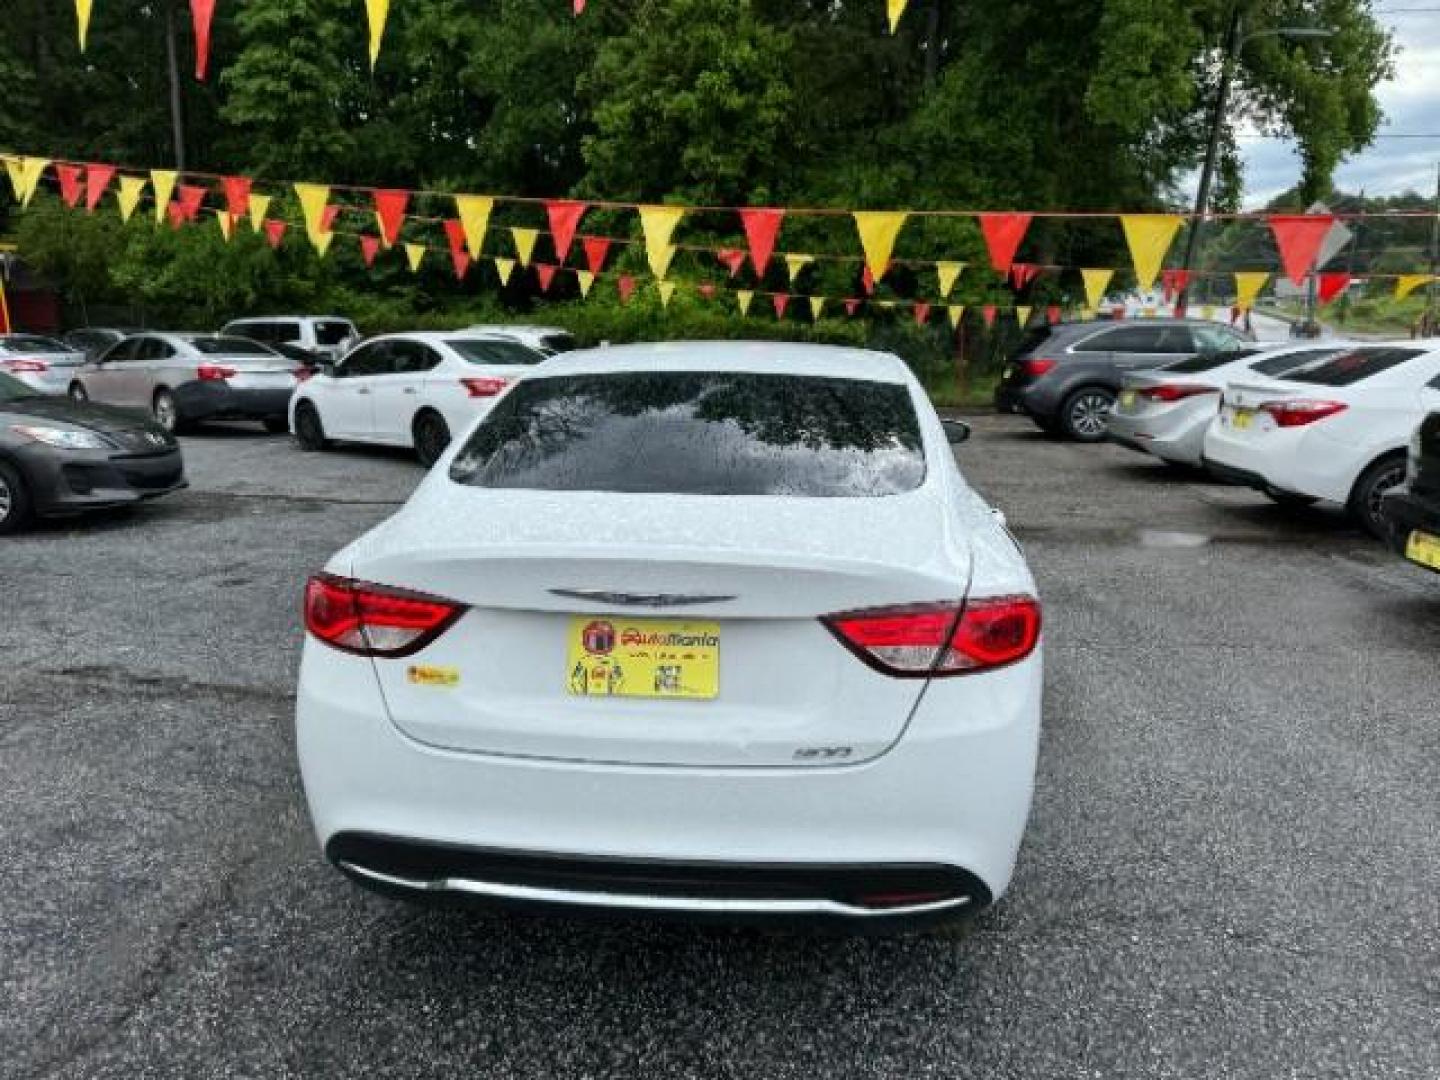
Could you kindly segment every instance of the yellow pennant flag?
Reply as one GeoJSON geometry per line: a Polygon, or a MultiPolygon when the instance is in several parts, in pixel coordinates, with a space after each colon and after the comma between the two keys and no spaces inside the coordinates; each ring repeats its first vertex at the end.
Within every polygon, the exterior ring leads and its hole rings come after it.
{"type": "Polygon", "coordinates": [[[319,249],[321,243],[320,239],[324,232],[324,212],[330,196],[330,187],[326,185],[303,183],[297,183],[293,185],[302,207],[307,233],[313,244],[319,249]]]}
{"type": "Polygon", "coordinates": [[[120,176],[117,196],[122,220],[128,222],[136,209],[142,197],[147,181],[144,177],[126,176],[120,176]]]}
{"type": "Polygon", "coordinates": [[[22,198],[25,173],[22,159],[8,155],[3,155],[3,162],[11,183],[16,200],[22,198]]]}
{"type": "Polygon", "coordinates": [[[812,317],[812,321],[819,322],[822,316],[827,300],[825,297],[820,297],[812,296],[808,298],[810,311],[812,317]]]}
{"type": "Polygon", "coordinates": [[[1120,219],[1137,277],[1139,290],[1144,293],[1151,290],[1172,242],[1184,219],[1177,215],[1153,215],[1122,215],[1120,219]]]}
{"type": "Polygon", "coordinates": [[[22,205],[28,207],[37,189],[42,176],[51,163],[48,158],[28,157],[22,160],[23,177],[22,182],[23,189],[19,194],[22,205]]]}
{"type": "Polygon", "coordinates": [[[324,232],[312,238],[312,242],[316,250],[319,257],[323,259],[326,255],[334,239],[335,234],[332,232],[324,232]]]}
{"type": "Polygon", "coordinates": [[[172,170],[165,170],[153,169],[150,174],[155,200],[155,215],[157,223],[165,223],[168,208],[178,179],[178,173],[172,170]]]}
{"type": "Polygon", "coordinates": [[[496,257],[493,261],[502,286],[508,285],[514,273],[516,264],[515,260],[507,258],[496,257]]]}
{"type": "Polygon", "coordinates": [[[530,228],[520,228],[516,227],[510,229],[518,255],[519,264],[523,267],[529,267],[538,238],[538,230],[530,228]]]}
{"type": "Polygon", "coordinates": [[[262,230],[272,200],[272,196],[250,194],[248,206],[250,224],[257,233],[262,230]]]}
{"type": "Polygon", "coordinates": [[[412,273],[418,273],[426,253],[425,245],[406,243],[404,248],[408,264],[412,273]]]}
{"type": "Polygon", "coordinates": [[[882,278],[889,266],[897,238],[909,215],[904,212],[854,212],[853,215],[864,251],[867,265],[876,283],[882,278]]]}
{"type": "Polygon", "coordinates": [[[887,11],[891,34],[897,32],[899,24],[908,5],[908,0],[887,0],[887,11]]]}
{"type": "Polygon", "coordinates": [[[365,0],[370,32],[370,61],[373,70],[377,62],[386,25],[391,0],[365,0]]]}
{"type": "Polygon", "coordinates": [[[1402,300],[1409,296],[1415,289],[1432,281],[1434,277],[1428,274],[1408,274],[1397,277],[1394,295],[1395,300],[1402,300]]]}
{"type": "Polygon", "coordinates": [[[1088,308],[1096,309],[1100,307],[1114,275],[1114,270],[1106,268],[1081,269],[1088,308]]]}
{"type": "Polygon", "coordinates": [[[1026,327],[1029,321],[1033,306],[1025,305],[1015,307],[1015,314],[1018,326],[1022,329],[1026,327]]]}
{"type": "Polygon", "coordinates": [[[595,280],[595,274],[587,270],[577,270],[576,275],[582,298],[587,298],[595,280]]]}
{"type": "Polygon", "coordinates": [[[813,256],[805,254],[791,254],[784,257],[791,286],[793,287],[799,274],[814,261],[813,256]]]}
{"type": "Polygon", "coordinates": [[[953,290],[954,286],[966,264],[961,262],[936,262],[936,268],[941,298],[947,298],[953,290]]]}
{"type": "Polygon", "coordinates": [[[953,329],[958,329],[963,318],[966,309],[964,305],[948,305],[947,310],[948,318],[953,329]]]}
{"type": "Polygon", "coordinates": [[[1270,277],[1270,273],[1266,271],[1256,271],[1252,272],[1235,272],[1234,277],[1237,293],[1236,306],[1247,310],[1252,307],[1259,293],[1270,277]]]}
{"type": "Polygon", "coordinates": [[[223,210],[216,214],[217,224],[225,241],[229,242],[233,234],[234,220],[227,210],[223,210]]]}
{"type": "Polygon", "coordinates": [[[753,301],[754,296],[754,292],[750,290],[737,290],[736,294],[738,307],[742,316],[747,315],[753,301]]]}
{"type": "Polygon", "coordinates": [[[457,214],[461,222],[468,250],[473,259],[481,258],[483,245],[495,199],[487,196],[467,195],[455,195],[455,201],[457,214]]]}
{"type": "Polygon", "coordinates": [[[658,289],[662,307],[667,307],[674,294],[676,287],[674,283],[662,281],[658,283],[658,289]]]}
{"type": "Polygon", "coordinates": [[[75,0],[80,51],[85,52],[87,45],[88,28],[90,22],[92,7],[92,0],[75,0]]]}
{"type": "Polygon", "coordinates": [[[652,271],[657,279],[664,280],[676,250],[671,243],[675,229],[686,212],[684,207],[650,205],[638,207],[649,260],[652,271]]]}

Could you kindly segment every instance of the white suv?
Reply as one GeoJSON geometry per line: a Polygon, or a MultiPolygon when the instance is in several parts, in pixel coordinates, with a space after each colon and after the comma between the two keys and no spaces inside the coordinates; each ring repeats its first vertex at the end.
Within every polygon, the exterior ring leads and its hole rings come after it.
{"type": "Polygon", "coordinates": [[[361,336],[354,323],[347,319],[332,317],[298,316],[239,319],[226,324],[221,331],[221,335],[245,337],[269,345],[294,345],[313,353],[320,359],[337,360],[360,340],[361,336]]]}

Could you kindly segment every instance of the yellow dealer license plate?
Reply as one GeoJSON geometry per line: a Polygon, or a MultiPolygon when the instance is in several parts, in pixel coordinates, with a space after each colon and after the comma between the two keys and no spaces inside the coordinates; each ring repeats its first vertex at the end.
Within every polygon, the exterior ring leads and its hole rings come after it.
{"type": "Polygon", "coordinates": [[[570,695],[684,699],[714,699],[719,693],[720,624],[710,621],[639,619],[621,617],[575,616],[569,621],[567,683],[570,695]]]}
{"type": "Polygon", "coordinates": [[[1236,409],[1232,418],[1232,425],[1234,429],[1243,431],[1251,428],[1253,424],[1255,413],[1253,410],[1243,409],[1236,409]]]}
{"type": "Polygon", "coordinates": [[[1135,406],[1137,399],[1137,393],[1133,390],[1125,390],[1120,394],[1119,403],[1122,408],[1128,410],[1135,406]]]}
{"type": "Polygon", "coordinates": [[[1421,565],[1440,571],[1440,537],[1436,537],[1418,530],[1411,532],[1406,549],[1407,558],[1421,565]]]}

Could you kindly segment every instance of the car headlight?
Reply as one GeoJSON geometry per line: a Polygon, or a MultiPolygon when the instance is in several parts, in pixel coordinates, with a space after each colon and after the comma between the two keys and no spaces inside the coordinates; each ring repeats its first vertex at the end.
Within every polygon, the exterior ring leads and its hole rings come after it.
{"type": "Polygon", "coordinates": [[[76,450],[105,449],[109,447],[108,443],[98,435],[87,431],[23,425],[12,425],[11,430],[22,436],[51,447],[76,450]]]}

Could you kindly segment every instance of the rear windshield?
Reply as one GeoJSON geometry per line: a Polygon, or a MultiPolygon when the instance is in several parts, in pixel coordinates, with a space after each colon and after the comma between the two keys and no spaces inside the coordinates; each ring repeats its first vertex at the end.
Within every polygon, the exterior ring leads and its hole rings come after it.
{"type": "Polygon", "coordinates": [[[1195,374],[1210,371],[1244,357],[1254,355],[1261,350],[1251,348],[1201,354],[1162,366],[1160,370],[1177,373],[1195,374]]]}
{"type": "Polygon", "coordinates": [[[1330,357],[1341,351],[1339,347],[1330,347],[1289,352],[1284,352],[1279,355],[1266,357],[1249,366],[1249,370],[1268,376],[1281,376],[1330,357]]]}
{"type": "Polygon", "coordinates": [[[0,350],[15,353],[59,353],[71,351],[68,347],[57,341],[44,337],[28,335],[13,335],[0,340],[0,350]]]}
{"type": "Polygon", "coordinates": [[[1341,387],[1354,384],[1396,367],[1417,356],[1422,355],[1422,350],[1399,348],[1388,348],[1345,352],[1309,369],[1291,374],[1288,381],[1317,385],[1341,387]]]}
{"type": "Polygon", "coordinates": [[[539,364],[546,358],[543,354],[529,347],[516,342],[478,339],[447,339],[446,344],[466,360],[474,364],[509,366],[539,364]]]}
{"type": "Polygon", "coordinates": [[[451,469],[452,480],[475,487],[564,491],[825,497],[883,496],[914,490],[924,481],[925,467],[919,423],[906,386],[851,379],[722,372],[638,372],[536,378],[523,381],[501,400],[458,455],[451,469]]]}
{"type": "Polygon", "coordinates": [[[200,353],[208,355],[243,356],[274,356],[278,354],[263,344],[248,338],[239,337],[195,336],[184,338],[186,342],[200,353]]]}
{"type": "Polygon", "coordinates": [[[324,346],[333,346],[342,344],[351,337],[354,332],[352,325],[347,322],[330,320],[318,322],[315,326],[315,335],[317,344],[324,346]]]}

